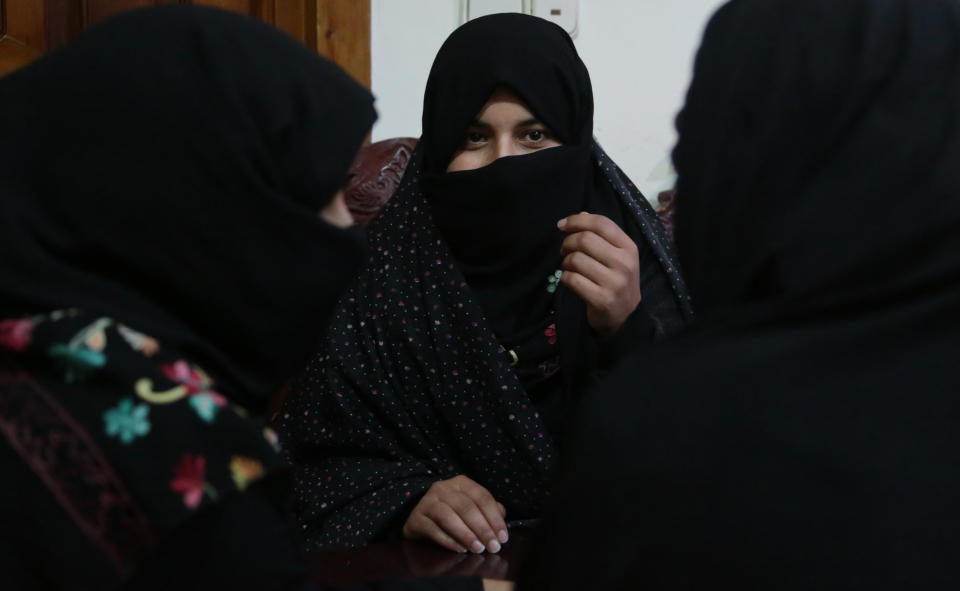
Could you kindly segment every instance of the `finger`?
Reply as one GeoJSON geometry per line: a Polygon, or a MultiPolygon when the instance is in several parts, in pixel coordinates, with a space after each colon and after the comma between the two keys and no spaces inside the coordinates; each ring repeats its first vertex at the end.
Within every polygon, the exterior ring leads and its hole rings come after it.
{"type": "MultiPolygon", "coordinates": [[[[453,500],[452,506],[462,520],[474,533],[479,541],[483,544],[483,548],[492,553],[500,552],[501,547],[496,530],[488,521],[486,515],[475,500],[465,493],[458,498],[453,500]]],[[[502,522],[502,518],[497,515],[497,519],[502,522]]],[[[471,545],[470,549],[475,550],[471,545]]]]}
{"type": "Polygon", "coordinates": [[[497,506],[500,513],[503,518],[505,518],[507,513],[505,506],[501,503],[497,502],[497,506]]]}
{"type": "Polygon", "coordinates": [[[577,251],[569,254],[562,260],[561,269],[565,272],[572,272],[579,273],[595,284],[615,291],[623,287],[625,282],[621,280],[622,273],[612,270],[582,251],[577,251]]]}
{"type": "Polygon", "coordinates": [[[589,305],[599,309],[605,309],[609,304],[607,292],[603,288],[584,276],[574,271],[565,271],[562,275],[560,280],[564,284],[589,305]]]}
{"type": "MultiPolygon", "coordinates": [[[[459,475],[450,481],[457,490],[473,501],[480,510],[487,525],[494,534],[494,538],[488,538],[481,532],[474,530],[480,537],[481,542],[485,543],[487,550],[494,553],[500,551],[500,545],[508,540],[509,536],[504,518],[505,508],[497,502],[487,489],[475,481],[464,475],[459,475]]],[[[470,510],[469,505],[463,504],[463,510],[470,510]]]]}
{"type": "Polygon", "coordinates": [[[602,215],[582,212],[565,218],[558,222],[558,228],[565,232],[573,233],[575,232],[590,231],[600,236],[618,248],[636,247],[632,239],[611,219],[602,215]]]}
{"type": "MultiPolygon", "coordinates": [[[[466,492],[477,505],[481,511],[486,521],[500,544],[507,542],[509,538],[506,524],[504,520],[504,515],[501,511],[502,505],[497,502],[487,489],[480,485],[477,485],[466,492]]],[[[499,551],[499,543],[496,550],[490,550],[491,543],[487,539],[487,549],[493,552],[499,551]]]]}
{"type": "Polygon", "coordinates": [[[460,514],[447,502],[441,502],[433,505],[424,513],[445,532],[463,547],[475,553],[482,553],[485,549],[485,544],[481,542],[474,530],[468,525],[460,514]]]}
{"type": "Polygon", "coordinates": [[[429,539],[443,547],[455,552],[462,553],[467,553],[466,547],[458,542],[434,521],[423,513],[416,511],[408,520],[403,529],[404,536],[410,539],[429,539]]]}
{"type": "Polygon", "coordinates": [[[597,234],[590,232],[579,232],[566,237],[561,245],[561,255],[565,256],[574,252],[584,252],[608,268],[621,269],[627,264],[628,252],[615,246],[597,234]]]}

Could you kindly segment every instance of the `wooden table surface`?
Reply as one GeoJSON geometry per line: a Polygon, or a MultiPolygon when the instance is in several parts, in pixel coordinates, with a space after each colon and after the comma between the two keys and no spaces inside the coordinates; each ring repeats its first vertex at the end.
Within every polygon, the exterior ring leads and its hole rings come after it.
{"type": "Polygon", "coordinates": [[[428,542],[400,541],[376,544],[354,549],[311,553],[308,560],[312,577],[319,582],[337,585],[345,585],[394,579],[446,575],[459,575],[508,580],[514,580],[533,534],[531,530],[512,530],[510,539],[498,554],[455,553],[428,542]]]}

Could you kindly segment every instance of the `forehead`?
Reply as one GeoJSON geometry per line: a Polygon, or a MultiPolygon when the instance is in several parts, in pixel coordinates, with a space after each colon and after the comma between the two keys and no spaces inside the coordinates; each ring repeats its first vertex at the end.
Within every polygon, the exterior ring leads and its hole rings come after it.
{"type": "Polygon", "coordinates": [[[502,87],[495,90],[477,115],[476,120],[480,123],[494,127],[513,126],[524,123],[529,123],[531,119],[536,118],[525,102],[511,90],[502,87]]]}

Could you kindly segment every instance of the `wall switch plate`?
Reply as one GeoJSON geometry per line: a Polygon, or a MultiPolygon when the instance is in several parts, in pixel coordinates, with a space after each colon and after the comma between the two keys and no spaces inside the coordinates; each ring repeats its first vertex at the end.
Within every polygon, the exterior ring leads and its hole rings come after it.
{"type": "Polygon", "coordinates": [[[579,17],[578,12],[579,4],[578,0],[532,0],[532,15],[554,22],[568,32],[574,38],[578,30],[578,21],[579,17]]]}
{"type": "Polygon", "coordinates": [[[578,32],[579,6],[579,0],[461,0],[460,9],[460,20],[462,24],[479,17],[495,13],[512,12],[530,14],[553,22],[565,30],[574,38],[578,32]]]}
{"type": "Polygon", "coordinates": [[[462,0],[462,21],[466,22],[485,15],[508,12],[525,12],[524,0],[462,0]]]}

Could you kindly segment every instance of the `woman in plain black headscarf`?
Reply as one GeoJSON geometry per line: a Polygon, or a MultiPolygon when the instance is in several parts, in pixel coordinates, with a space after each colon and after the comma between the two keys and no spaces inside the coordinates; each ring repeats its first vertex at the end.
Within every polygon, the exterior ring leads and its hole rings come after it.
{"type": "Polygon", "coordinates": [[[803,0],[733,0],[720,10],[707,29],[686,104],[678,121],[679,141],[673,157],[679,174],[676,240],[698,309],[698,330],[645,358],[629,358],[588,404],[577,455],[526,581],[528,588],[561,589],[601,588],[898,589],[954,588],[960,580],[960,471],[960,372],[960,282],[960,4],[952,0],[803,0]]]}
{"type": "Polygon", "coordinates": [[[0,82],[0,329],[0,465],[2,469],[0,560],[4,588],[114,588],[125,581],[135,588],[286,588],[304,583],[297,542],[285,524],[285,478],[272,434],[261,421],[268,396],[308,358],[338,296],[362,261],[363,245],[356,235],[332,224],[342,203],[334,198],[355,151],[375,118],[371,96],[338,68],[274,29],[237,15],[209,9],[168,7],[127,13],[0,82]]]}
{"type": "Polygon", "coordinates": [[[592,139],[593,99],[589,76],[568,35],[553,23],[525,15],[501,14],[477,19],[454,31],[438,53],[426,87],[421,143],[395,196],[369,228],[372,257],[355,285],[344,298],[323,348],[295,386],[282,415],[281,428],[295,467],[298,510],[309,548],[348,547],[399,535],[429,538],[452,550],[496,551],[508,537],[504,521],[539,517],[571,405],[604,366],[636,346],[677,331],[690,315],[689,302],[655,214],[640,193],[592,139]],[[608,310],[590,292],[612,276],[608,310]],[[504,112],[513,118],[503,137],[496,122],[504,112]],[[506,156],[496,148],[506,141],[506,156]]]}

